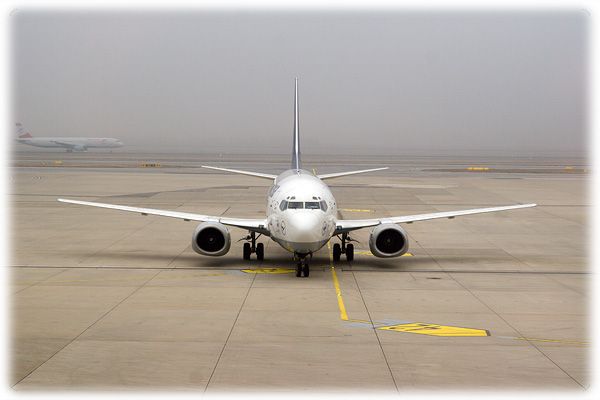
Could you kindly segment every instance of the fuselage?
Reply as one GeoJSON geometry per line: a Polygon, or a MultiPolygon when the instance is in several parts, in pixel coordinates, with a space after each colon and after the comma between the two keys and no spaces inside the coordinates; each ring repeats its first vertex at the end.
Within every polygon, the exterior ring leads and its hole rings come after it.
{"type": "Polygon", "coordinates": [[[123,143],[119,139],[113,138],[100,138],[66,137],[35,137],[31,138],[19,138],[17,142],[38,147],[51,148],[72,148],[76,149],[99,148],[115,148],[122,147],[123,143]]]}
{"type": "Polygon", "coordinates": [[[322,248],[332,236],[336,228],[337,205],[335,199],[327,185],[320,179],[308,171],[301,169],[297,170],[288,170],[278,175],[269,191],[267,199],[267,223],[271,238],[288,251],[302,255],[310,254],[322,248]]]}

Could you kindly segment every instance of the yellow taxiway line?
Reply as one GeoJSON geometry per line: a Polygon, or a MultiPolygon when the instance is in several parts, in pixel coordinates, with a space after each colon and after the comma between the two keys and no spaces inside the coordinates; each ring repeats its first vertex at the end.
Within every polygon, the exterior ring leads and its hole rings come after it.
{"type": "Polygon", "coordinates": [[[333,257],[331,249],[330,241],[328,241],[327,244],[329,252],[330,263],[330,267],[331,271],[337,298],[340,315],[341,320],[348,321],[348,317],[344,303],[340,287],[338,278],[333,263],[333,257]]]}
{"type": "Polygon", "coordinates": [[[511,338],[515,340],[533,341],[542,342],[561,343],[565,344],[584,345],[588,345],[589,343],[590,342],[581,341],[557,339],[546,339],[538,338],[518,337],[511,338]]]}

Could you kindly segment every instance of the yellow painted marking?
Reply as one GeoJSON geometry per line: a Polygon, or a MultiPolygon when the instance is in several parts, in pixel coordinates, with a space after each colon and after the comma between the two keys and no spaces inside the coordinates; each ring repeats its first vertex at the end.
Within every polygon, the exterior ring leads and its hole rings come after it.
{"type": "Polygon", "coordinates": [[[317,176],[315,175],[317,175],[316,170],[315,168],[312,168],[313,175],[317,176]]]}
{"type": "Polygon", "coordinates": [[[387,326],[376,328],[380,330],[390,330],[394,331],[434,336],[455,337],[474,337],[489,336],[488,330],[450,326],[446,326],[434,324],[422,323],[408,323],[397,325],[387,326]]]}
{"type": "MultiPolygon", "coordinates": [[[[362,255],[373,256],[373,254],[369,251],[355,251],[354,254],[362,255]]],[[[407,256],[405,257],[415,256],[411,253],[408,252],[404,254],[403,253],[402,257],[407,256]]]]}
{"type": "Polygon", "coordinates": [[[512,339],[517,340],[533,341],[542,342],[551,342],[556,343],[573,344],[577,344],[588,345],[589,343],[590,342],[580,341],[569,340],[553,339],[529,338],[525,337],[524,337],[515,337],[512,339]]]}
{"type": "Polygon", "coordinates": [[[373,212],[372,210],[368,209],[340,209],[340,211],[355,212],[369,212],[367,213],[373,212]]]}
{"type": "Polygon", "coordinates": [[[243,269],[242,272],[253,274],[285,274],[294,272],[295,270],[287,268],[261,268],[257,269],[243,269]]]}
{"type": "Polygon", "coordinates": [[[63,163],[63,161],[61,160],[55,160],[54,163],[56,165],[62,165],[63,163]]]}
{"type": "Polygon", "coordinates": [[[487,171],[491,169],[488,167],[468,167],[467,170],[472,171],[487,171]]]}
{"type": "Polygon", "coordinates": [[[343,320],[348,321],[348,316],[345,307],[339,283],[333,262],[333,258],[331,248],[330,241],[328,241],[327,244],[329,250],[330,264],[334,285],[336,292],[337,300],[340,313],[340,318],[343,320]]]}
{"type": "Polygon", "coordinates": [[[563,169],[568,170],[572,170],[575,168],[572,166],[567,166],[563,169]]]}
{"type": "Polygon", "coordinates": [[[355,322],[368,324],[372,325],[372,322],[367,320],[350,319],[347,321],[351,322],[355,322]]]}

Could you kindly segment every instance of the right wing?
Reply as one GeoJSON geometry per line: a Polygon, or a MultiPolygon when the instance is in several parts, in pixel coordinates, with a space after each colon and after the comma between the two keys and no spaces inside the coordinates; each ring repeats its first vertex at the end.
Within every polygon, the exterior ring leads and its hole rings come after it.
{"type": "Polygon", "coordinates": [[[335,173],[325,174],[321,174],[317,175],[318,178],[322,180],[327,179],[334,178],[351,175],[364,173],[376,171],[385,170],[389,168],[390,167],[381,167],[383,168],[378,168],[362,170],[335,173]]]}
{"type": "Polygon", "coordinates": [[[354,230],[386,223],[410,223],[419,221],[443,218],[447,218],[451,219],[457,216],[460,216],[476,214],[493,212],[511,210],[523,208],[535,207],[537,204],[525,204],[521,205],[517,205],[494,207],[442,212],[392,217],[385,217],[373,219],[351,220],[338,220],[335,234],[337,234],[354,230]]]}
{"type": "Polygon", "coordinates": [[[213,216],[204,215],[184,212],[135,207],[92,202],[58,198],[59,202],[75,204],[124,211],[139,213],[142,215],[154,215],[182,219],[186,221],[217,222],[230,226],[251,230],[268,235],[270,235],[266,227],[266,219],[250,219],[213,216]]]}
{"type": "Polygon", "coordinates": [[[218,167],[208,166],[202,165],[201,167],[203,168],[222,171],[230,172],[245,175],[253,176],[261,178],[269,179],[273,180],[277,177],[276,175],[261,173],[245,171],[241,170],[222,168],[218,167]]]}

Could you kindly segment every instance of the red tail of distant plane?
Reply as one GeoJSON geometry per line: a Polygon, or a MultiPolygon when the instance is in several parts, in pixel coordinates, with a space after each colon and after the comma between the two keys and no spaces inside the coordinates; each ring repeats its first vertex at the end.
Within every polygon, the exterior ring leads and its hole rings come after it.
{"type": "Polygon", "coordinates": [[[23,139],[28,138],[32,138],[32,134],[31,136],[30,133],[24,131],[21,123],[16,123],[18,138],[23,139]]]}

